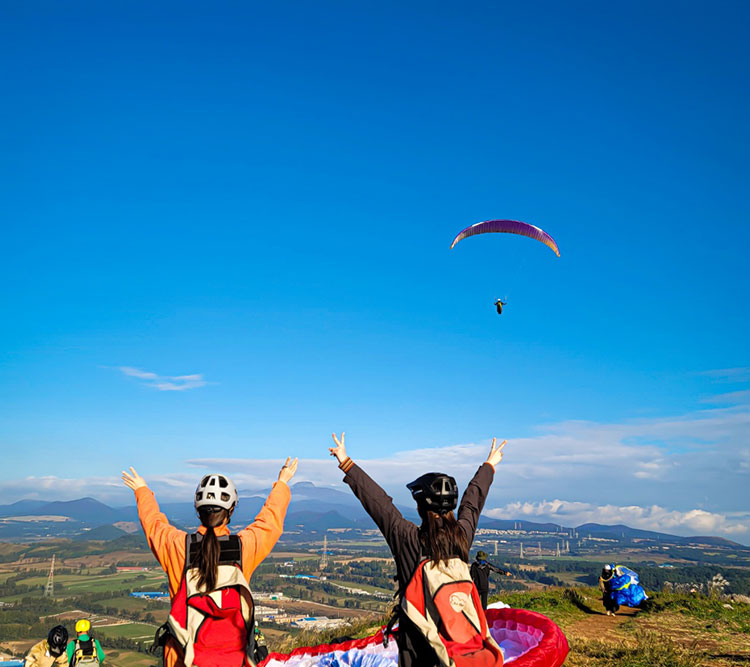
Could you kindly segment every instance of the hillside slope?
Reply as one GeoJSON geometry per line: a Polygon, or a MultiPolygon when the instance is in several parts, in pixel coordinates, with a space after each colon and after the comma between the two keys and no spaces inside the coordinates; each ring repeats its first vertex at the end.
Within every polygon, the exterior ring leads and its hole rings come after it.
{"type": "MultiPolygon", "coordinates": [[[[614,617],[605,616],[597,589],[591,588],[552,588],[541,591],[506,594],[502,600],[514,607],[530,609],[547,615],[561,627],[567,636],[571,650],[565,665],[569,667],[727,667],[750,663],[750,605],[697,596],[655,593],[643,610],[624,609],[614,617]]],[[[357,638],[372,634],[387,620],[383,617],[359,621],[356,626],[319,633],[305,632],[272,648],[286,653],[299,646],[312,646],[344,637],[357,638]]]]}

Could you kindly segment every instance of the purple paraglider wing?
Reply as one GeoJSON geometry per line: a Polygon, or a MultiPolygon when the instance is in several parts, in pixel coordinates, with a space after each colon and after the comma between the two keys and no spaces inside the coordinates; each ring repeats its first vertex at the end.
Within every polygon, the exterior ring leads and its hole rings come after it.
{"type": "Polygon", "coordinates": [[[451,245],[451,249],[463,239],[474,235],[486,233],[508,233],[525,236],[534,239],[543,243],[553,250],[558,257],[560,256],[559,250],[557,244],[551,236],[541,229],[535,226],[524,222],[512,220],[487,220],[489,221],[480,222],[468,227],[460,232],[455,238],[451,245]]]}

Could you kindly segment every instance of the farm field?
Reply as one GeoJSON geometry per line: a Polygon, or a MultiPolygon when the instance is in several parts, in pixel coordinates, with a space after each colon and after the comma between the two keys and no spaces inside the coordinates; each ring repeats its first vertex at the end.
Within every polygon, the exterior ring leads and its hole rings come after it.
{"type": "Polygon", "coordinates": [[[384,594],[390,596],[394,594],[394,590],[389,590],[363,583],[355,583],[334,579],[327,579],[328,583],[334,584],[350,588],[357,588],[368,592],[384,594]]]}
{"type": "Polygon", "coordinates": [[[107,654],[105,665],[111,665],[111,667],[154,667],[161,664],[161,659],[149,654],[139,652],[120,649],[110,649],[107,654]]]}
{"type": "Polygon", "coordinates": [[[148,644],[152,642],[156,630],[158,626],[144,623],[124,623],[126,624],[106,625],[102,625],[96,626],[97,637],[105,644],[104,638],[111,637],[122,637],[148,644]]]}

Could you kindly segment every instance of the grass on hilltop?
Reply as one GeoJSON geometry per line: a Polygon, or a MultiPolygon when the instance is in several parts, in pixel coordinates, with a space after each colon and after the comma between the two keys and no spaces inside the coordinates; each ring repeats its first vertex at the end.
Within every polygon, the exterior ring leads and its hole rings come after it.
{"type": "MultiPolygon", "coordinates": [[[[750,662],[750,606],[742,603],[730,605],[721,599],[687,595],[652,593],[649,601],[640,612],[609,617],[604,615],[598,590],[593,588],[578,587],[574,588],[552,588],[503,594],[502,600],[513,607],[529,609],[546,615],[558,624],[566,634],[571,648],[565,667],[718,667],[750,662]]],[[[299,646],[311,646],[349,638],[360,638],[373,634],[387,622],[387,616],[375,616],[358,620],[354,624],[320,632],[306,631],[286,638],[272,649],[286,654],[299,646]]]]}
{"type": "Polygon", "coordinates": [[[698,664],[695,653],[676,644],[660,633],[637,631],[630,642],[615,644],[597,640],[586,640],[572,639],[570,642],[571,654],[566,664],[572,667],[584,666],[609,667],[694,667],[698,664]]]}

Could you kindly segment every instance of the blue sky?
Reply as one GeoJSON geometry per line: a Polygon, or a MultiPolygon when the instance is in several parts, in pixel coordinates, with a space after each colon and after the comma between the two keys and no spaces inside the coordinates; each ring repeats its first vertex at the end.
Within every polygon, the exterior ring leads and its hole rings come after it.
{"type": "Polygon", "coordinates": [[[0,121],[3,239],[1,250],[0,443],[14,458],[0,475],[7,501],[36,495],[75,496],[81,486],[114,497],[117,471],[132,463],[150,478],[194,479],[198,460],[244,471],[240,459],[323,458],[331,430],[347,430],[353,454],[373,461],[432,449],[427,461],[449,461],[456,445],[485,444],[492,435],[510,438],[506,462],[517,483],[493,491],[497,511],[526,502],[543,514],[552,499],[601,507],[657,506],[669,512],[707,511],[730,522],[707,527],[750,541],[746,487],[750,470],[748,399],[748,244],[748,6],[744,3],[526,3],[338,3],[236,4],[37,2],[2,6],[0,42],[6,69],[0,121]],[[541,244],[502,235],[468,239],[449,252],[450,240],[464,226],[493,217],[524,219],[545,228],[560,245],[560,260],[541,244]],[[571,472],[555,465],[557,446],[595,457],[571,472]],[[645,476],[628,478],[614,449],[645,476]],[[499,295],[510,301],[501,318],[491,305],[499,295]],[[523,465],[549,463],[534,481],[523,465]],[[718,466],[712,477],[699,469],[707,460],[718,466]],[[156,377],[201,376],[187,381],[152,380],[156,377]],[[683,425],[664,436],[665,424],[683,425]]]}

